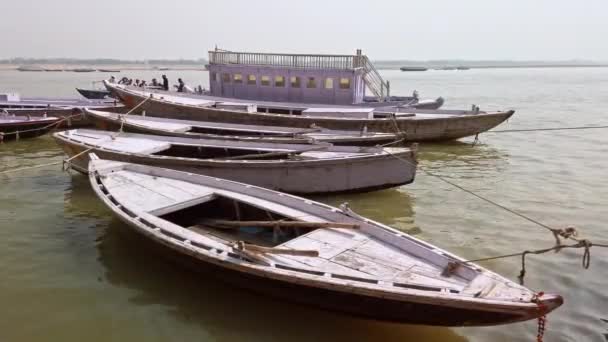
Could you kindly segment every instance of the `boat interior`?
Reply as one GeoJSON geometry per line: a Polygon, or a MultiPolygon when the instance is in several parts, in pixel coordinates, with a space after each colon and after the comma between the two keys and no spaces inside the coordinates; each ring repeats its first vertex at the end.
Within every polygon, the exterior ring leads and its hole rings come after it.
{"type": "Polygon", "coordinates": [[[58,137],[90,146],[123,153],[130,153],[157,156],[203,159],[230,160],[277,160],[294,159],[298,160],[340,158],[384,153],[384,147],[372,147],[334,146],[322,143],[307,145],[295,144],[242,142],[155,136],[127,133],[118,134],[114,132],[80,129],[57,133],[58,137]]]}
{"type": "Polygon", "coordinates": [[[300,135],[307,136],[314,138],[323,138],[332,136],[349,137],[369,137],[398,140],[396,134],[386,133],[355,131],[330,130],[319,127],[311,128],[302,128],[270,126],[235,124],[231,123],[208,122],[170,119],[166,118],[135,115],[120,118],[121,114],[106,112],[94,111],[88,110],[89,113],[114,120],[123,120],[127,123],[175,133],[189,133],[212,134],[238,136],[277,137],[287,136],[291,137],[300,135]]]}

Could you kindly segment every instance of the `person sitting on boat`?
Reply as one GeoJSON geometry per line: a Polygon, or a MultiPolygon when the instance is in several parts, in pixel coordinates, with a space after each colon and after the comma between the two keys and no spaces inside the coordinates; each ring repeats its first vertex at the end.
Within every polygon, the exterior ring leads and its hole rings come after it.
{"type": "Polygon", "coordinates": [[[141,80],[139,86],[143,88],[146,87],[146,82],[145,80],[141,80]]]}
{"type": "Polygon", "coordinates": [[[157,87],[160,86],[160,85],[157,80],[156,78],[153,78],[151,82],[151,86],[157,87]]]}
{"type": "Polygon", "coordinates": [[[184,92],[184,90],[185,84],[181,78],[178,78],[178,85],[176,85],[177,89],[177,92],[184,92]]]}
{"type": "Polygon", "coordinates": [[[135,81],[135,86],[138,87],[140,86],[140,81],[141,80],[137,79],[135,81]]]}
{"type": "Polygon", "coordinates": [[[112,83],[116,83],[116,79],[115,76],[112,75],[109,79],[108,82],[114,84],[112,83]]]}
{"type": "Polygon", "coordinates": [[[170,90],[169,89],[169,83],[168,79],[166,75],[162,75],[163,83],[163,89],[166,91],[170,90]]]}

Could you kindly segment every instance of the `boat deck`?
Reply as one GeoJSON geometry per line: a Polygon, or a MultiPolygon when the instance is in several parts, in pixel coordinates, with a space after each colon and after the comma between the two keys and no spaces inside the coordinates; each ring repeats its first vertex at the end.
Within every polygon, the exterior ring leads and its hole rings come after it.
{"type": "MultiPolygon", "coordinates": [[[[267,254],[262,257],[270,262],[287,266],[326,272],[351,277],[380,280],[393,283],[423,284],[460,292],[469,282],[459,277],[441,277],[442,268],[435,267],[400,249],[390,246],[356,229],[335,229],[317,229],[288,241],[276,247],[300,250],[319,250],[319,257],[267,254]]],[[[159,215],[213,199],[217,195],[231,197],[247,203],[255,203],[256,207],[285,215],[301,221],[316,222],[324,222],[323,219],[287,206],[242,194],[238,194],[178,180],[159,177],[123,170],[113,172],[111,176],[104,180],[104,184],[118,202],[132,204],[134,208],[154,215],[159,215]]],[[[202,225],[197,225],[185,229],[225,245],[231,245],[238,240],[238,236],[202,225]]],[[[249,243],[261,244],[263,242],[250,240],[249,243]]],[[[247,234],[247,238],[251,238],[251,234],[247,234]]]]}

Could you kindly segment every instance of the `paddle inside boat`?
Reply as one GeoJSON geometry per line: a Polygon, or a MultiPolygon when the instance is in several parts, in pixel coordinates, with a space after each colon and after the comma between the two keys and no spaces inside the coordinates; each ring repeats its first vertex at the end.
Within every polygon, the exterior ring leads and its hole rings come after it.
{"type": "Polygon", "coordinates": [[[186,262],[194,263],[203,271],[239,286],[269,295],[326,309],[374,319],[398,322],[448,326],[505,324],[541,317],[563,304],[559,295],[536,293],[501,276],[405,233],[357,215],[345,205],[338,208],[263,188],[218,178],[136,164],[102,160],[92,153],[89,168],[90,182],[96,194],[114,214],[136,232],[171,251],[186,262]]]}

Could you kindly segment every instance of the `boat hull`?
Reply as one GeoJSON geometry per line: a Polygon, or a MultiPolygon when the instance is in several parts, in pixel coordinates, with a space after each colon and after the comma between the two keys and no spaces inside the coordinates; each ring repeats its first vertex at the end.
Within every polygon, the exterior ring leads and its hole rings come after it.
{"type": "MultiPolygon", "coordinates": [[[[317,194],[373,191],[408,184],[414,181],[416,170],[415,156],[411,152],[398,154],[399,159],[387,154],[345,160],[335,159],[308,161],[272,161],[264,162],[256,161],[242,162],[217,160],[213,161],[184,158],[173,158],[123,153],[97,148],[90,150],[103,159],[155,166],[214,177],[218,177],[295,194],[317,194]],[[403,160],[409,161],[407,165],[403,160]]],[[[90,146],[71,141],[54,134],[55,139],[69,157],[75,156],[89,149],[90,146]]],[[[79,172],[87,173],[89,160],[88,153],[83,153],[71,161],[72,167],[79,172]]]]}
{"type": "MultiPolygon", "coordinates": [[[[71,108],[57,107],[51,107],[47,108],[4,108],[9,113],[18,116],[44,116],[44,115],[56,117],[62,119],[66,119],[64,123],[61,124],[61,127],[73,128],[90,127],[93,125],[92,121],[88,119],[78,107],[71,108]]],[[[95,107],[95,110],[122,113],[126,112],[127,108],[118,104],[114,106],[100,107],[95,107]]]]}
{"type": "Polygon", "coordinates": [[[108,87],[114,97],[120,99],[129,109],[139,105],[135,112],[145,111],[146,115],[171,118],[175,119],[209,121],[261,125],[284,126],[308,128],[314,125],[328,129],[358,131],[366,129],[371,132],[377,132],[396,133],[396,128],[407,137],[409,142],[452,140],[475,135],[490,130],[503,122],[513,115],[514,111],[487,113],[472,115],[439,115],[432,118],[420,119],[409,117],[394,119],[351,119],[278,114],[250,113],[189,105],[165,101],[155,98],[149,98],[141,94],[116,87],[108,87]]]}
{"type": "MultiPolygon", "coordinates": [[[[87,119],[91,121],[97,128],[102,130],[117,131],[122,128],[126,132],[154,135],[190,138],[205,138],[250,141],[258,141],[277,142],[291,144],[310,144],[313,138],[304,136],[296,137],[267,135],[267,136],[242,135],[224,134],[207,134],[207,136],[191,133],[150,128],[143,125],[131,125],[125,122],[121,125],[120,121],[105,117],[87,114],[87,119]]],[[[338,146],[374,146],[384,144],[389,144],[392,146],[404,145],[398,142],[398,136],[394,135],[370,136],[335,136],[327,135],[326,137],[313,139],[317,142],[326,142],[338,146]]]]}
{"type": "Polygon", "coordinates": [[[47,133],[58,125],[52,125],[58,121],[56,120],[52,121],[40,122],[22,122],[14,124],[9,124],[0,122],[0,141],[8,141],[17,139],[17,134],[14,133],[19,131],[18,137],[20,139],[37,137],[43,135],[47,133]]]}
{"type": "MultiPolygon", "coordinates": [[[[524,311],[507,313],[503,312],[489,312],[485,310],[476,309],[473,304],[468,308],[449,307],[445,305],[429,304],[369,296],[310,286],[303,284],[283,281],[236,270],[229,267],[225,267],[179,249],[179,247],[154,238],[146,233],[132,226],[130,222],[119,215],[114,215],[126,224],[124,228],[135,232],[142,241],[152,247],[154,252],[177,263],[185,269],[196,271],[214,278],[237,288],[285,301],[360,318],[397,323],[442,326],[487,326],[512,323],[527,320],[543,314],[542,312],[534,312],[524,311]]],[[[558,296],[555,305],[560,306],[563,300],[558,296]]]]}
{"type": "Polygon", "coordinates": [[[104,99],[109,96],[111,94],[107,91],[103,90],[96,90],[84,89],[76,88],[77,92],[87,99],[104,99]]]}

